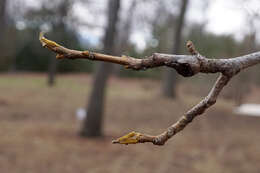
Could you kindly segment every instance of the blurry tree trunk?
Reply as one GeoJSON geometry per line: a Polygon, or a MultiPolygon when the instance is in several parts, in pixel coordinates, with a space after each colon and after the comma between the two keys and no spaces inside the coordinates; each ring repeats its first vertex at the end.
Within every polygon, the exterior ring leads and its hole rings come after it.
{"type": "Polygon", "coordinates": [[[55,82],[55,77],[57,65],[57,60],[54,58],[50,58],[50,60],[48,70],[48,86],[50,87],[54,86],[55,82]]]}
{"type": "MultiPolygon", "coordinates": [[[[64,36],[64,32],[66,29],[65,21],[64,20],[67,16],[71,7],[71,3],[73,3],[69,0],[65,0],[61,2],[57,8],[56,13],[57,11],[58,20],[59,18],[58,23],[55,23],[54,25],[54,29],[56,40],[60,42],[62,41],[64,36]]],[[[47,83],[49,87],[51,87],[55,85],[55,81],[57,68],[57,60],[52,58],[51,58],[49,62],[48,71],[48,76],[47,83]]]]}
{"type": "MultiPolygon", "coordinates": [[[[114,65],[110,64],[102,62],[98,64],[98,66],[94,79],[93,87],[91,93],[89,101],[87,108],[87,116],[84,121],[81,131],[81,135],[86,137],[90,137],[101,136],[102,134],[103,117],[105,97],[105,91],[108,78],[113,66],[114,65]]],[[[109,0],[108,3],[108,14],[107,23],[108,25],[105,32],[104,43],[104,53],[109,54],[113,54],[115,48],[116,26],[118,19],[118,14],[120,7],[120,0],[109,0]]]]}
{"type": "Polygon", "coordinates": [[[0,38],[3,38],[6,24],[6,16],[5,18],[6,10],[6,0],[1,0],[0,3],[0,25],[1,27],[0,38]]]}
{"type": "Polygon", "coordinates": [[[0,3],[0,28],[1,26],[0,33],[0,40],[1,38],[0,45],[1,56],[0,61],[0,69],[3,70],[9,70],[9,72],[15,71],[15,55],[16,41],[15,43],[16,37],[16,29],[13,24],[8,14],[7,9],[8,3],[10,3],[10,1],[5,0],[1,0],[0,3]]]}
{"type": "Polygon", "coordinates": [[[1,41],[0,42],[0,50],[2,53],[0,61],[0,67],[1,65],[1,64],[5,64],[6,63],[1,63],[5,61],[6,53],[5,49],[4,51],[5,43],[5,34],[7,25],[6,22],[6,0],[1,0],[0,3],[0,28],[1,26],[0,37],[1,41]]]}
{"type": "MultiPolygon", "coordinates": [[[[176,96],[176,92],[175,94],[177,79],[177,73],[172,69],[169,68],[165,69],[163,74],[162,89],[162,95],[165,97],[171,98],[175,98],[176,96]]],[[[175,30],[173,45],[172,54],[179,54],[180,50],[180,46],[179,45],[181,44],[182,32],[186,13],[188,4],[188,0],[180,0],[182,1],[181,8],[179,16],[177,20],[177,24],[176,31],[175,30]]]]}
{"type": "MultiPolygon", "coordinates": [[[[130,7],[129,8],[126,19],[121,27],[118,32],[119,33],[117,36],[117,49],[115,53],[116,54],[119,56],[120,56],[126,52],[129,48],[129,38],[131,33],[133,20],[134,11],[136,7],[137,1],[138,0],[133,0],[130,7]]],[[[115,64],[113,69],[116,76],[120,76],[120,71],[122,67],[119,65],[117,65],[115,64]]]]}

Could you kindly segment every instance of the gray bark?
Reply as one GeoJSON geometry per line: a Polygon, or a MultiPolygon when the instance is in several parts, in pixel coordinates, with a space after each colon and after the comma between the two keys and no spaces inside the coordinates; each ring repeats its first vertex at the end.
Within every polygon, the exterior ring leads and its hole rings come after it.
{"type": "MultiPolygon", "coordinates": [[[[93,87],[91,93],[89,101],[87,108],[87,116],[83,124],[83,126],[81,130],[81,134],[82,136],[91,137],[102,136],[103,132],[102,131],[103,121],[104,107],[105,97],[106,93],[105,92],[106,87],[108,78],[112,70],[112,64],[108,64],[108,63],[103,62],[98,64],[98,66],[94,79],[93,87]]],[[[109,0],[108,3],[108,25],[106,29],[104,41],[104,52],[107,54],[113,54],[115,48],[116,26],[118,19],[118,14],[120,7],[120,0],[109,0]]]]}
{"type": "MultiPolygon", "coordinates": [[[[175,98],[176,96],[176,92],[175,94],[177,79],[177,73],[173,70],[168,68],[166,69],[165,69],[163,73],[162,90],[162,95],[165,97],[171,98],[175,98]]],[[[182,34],[183,27],[188,4],[189,1],[187,0],[182,0],[182,3],[180,12],[177,23],[177,27],[174,35],[174,39],[172,53],[175,54],[179,54],[180,50],[180,46],[182,34]]]]}

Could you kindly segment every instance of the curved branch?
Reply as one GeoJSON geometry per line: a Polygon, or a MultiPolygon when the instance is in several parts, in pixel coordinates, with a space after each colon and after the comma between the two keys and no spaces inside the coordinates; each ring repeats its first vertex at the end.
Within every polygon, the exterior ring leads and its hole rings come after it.
{"type": "Polygon", "coordinates": [[[155,53],[148,57],[141,59],[125,56],[120,57],[108,55],[87,51],[79,51],[66,48],[52,41],[45,38],[41,32],[40,39],[42,46],[49,49],[57,54],[56,58],[61,59],[85,59],[109,62],[123,65],[127,68],[135,70],[143,70],[156,67],[165,66],[173,68],[181,75],[185,77],[193,76],[198,73],[221,73],[219,77],[210,92],[202,101],[192,108],[175,123],[164,132],[157,136],[153,136],[135,132],[130,133],[113,141],[113,143],[128,144],[132,144],[150,142],[156,145],[162,145],[173,136],[182,130],[196,117],[202,114],[211,106],[215,103],[219,94],[232,77],[244,69],[257,64],[260,63],[260,52],[253,53],[248,55],[227,59],[209,59],[201,55],[195,48],[192,42],[188,41],[186,46],[191,55],[174,55],[155,53]]]}
{"type": "Polygon", "coordinates": [[[161,134],[157,136],[152,136],[144,134],[133,132],[129,133],[129,134],[117,139],[111,142],[115,143],[126,144],[130,144],[141,143],[150,142],[156,145],[164,145],[165,142],[173,136],[185,128],[188,124],[192,122],[193,119],[199,115],[203,114],[209,107],[216,103],[217,98],[219,94],[223,88],[228,82],[231,78],[222,74],[220,76],[211,90],[207,97],[205,97],[202,101],[192,108],[184,115],[174,124],[167,129],[166,131],[161,134]]]}

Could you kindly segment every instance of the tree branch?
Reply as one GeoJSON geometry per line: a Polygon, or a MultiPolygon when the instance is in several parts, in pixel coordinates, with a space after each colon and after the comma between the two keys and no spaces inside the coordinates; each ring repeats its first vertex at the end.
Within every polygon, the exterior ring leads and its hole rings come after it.
{"type": "Polygon", "coordinates": [[[208,95],[200,102],[192,108],[174,124],[161,134],[157,136],[153,136],[135,132],[132,132],[111,142],[113,143],[128,144],[132,144],[150,142],[156,145],[164,145],[165,142],[173,136],[182,130],[197,116],[202,114],[211,106],[216,103],[217,98],[221,91],[231,78],[242,70],[249,67],[260,63],[260,52],[253,53],[248,55],[227,59],[209,59],[201,55],[195,48],[192,42],[188,41],[186,46],[191,55],[174,55],[155,53],[148,57],[141,59],[125,56],[120,57],[108,55],[87,51],[79,51],[66,48],[52,41],[45,38],[42,32],[39,38],[43,46],[49,49],[57,54],[56,59],[86,59],[98,61],[102,61],[114,63],[122,65],[129,69],[138,70],[145,70],[149,68],[153,68],[163,66],[173,68],[181,75],[185,77],[193,76],[198,73],[221,73],[219,77],[208,95]]]}

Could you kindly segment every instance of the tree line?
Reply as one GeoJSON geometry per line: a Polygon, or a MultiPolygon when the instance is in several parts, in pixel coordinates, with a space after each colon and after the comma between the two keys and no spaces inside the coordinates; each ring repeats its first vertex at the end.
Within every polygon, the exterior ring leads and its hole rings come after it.
{"type": "Polygon", "coordinates": [[[43,30],[49,30],[48,36],[67,47],[80,50],[89,49],[100,51],[107,54],[119,55],[124,54],[136,57],[142,57],[153,52],[159,52],[175,54],[181,54],[185,51],[180,45],[184,44],[185,40],[191,39],[198,47],[196,48],[208,57],[233,57],[242,54],[246,52],[255,51],[258,46],[256,40],[256,33],[252,32],[245,36],[242,41],[238,41],[230,35],[216,35],[205,30],[205,23],[196,23],[186,20],[186,14],[189,8],[189,0],[175,1],[170,3],[179,9],[174,12],[168,8],[169,4],[156,1],[140,1],[132,0],[127,10],[124,10],[124,15],[122,15],[122,6],[123,2],[119,0],[110,0],[106,1],[106,10],[100,12],[100,10],[93,10],[95,2],[91,1],[78,1],[86,5],[91,13],[103,14],[106,21],[106,26],[101,27],[104,31],[103,41],[98,45],[93,45],[89,42],[82,44],[80,35],[76,32],[76,28],[82,25],[88,28],[98,28],[94,23],[88,23],[76,20],[71,15],[73,7],[77,1],[67,0],[63,1],[57,1],[43,0],[40,8],[32,8],[24,7],[25,10],[20,11],[15,11],[18,4],[13,0],[11,1],[1,0],[0,23],[3,28],[1,35],[1,42],[0,49],[3,53],[0,62],[0,70],[12,72],[29,71],[48,72],[48,84],[51,86],[55,84],[55,76],[56,72],[95,72],[92,91],[90,97],[87,107],[88,115],[84,123],[81,133],[84,136],[98,136],[102,134],[102,121],[104,112],[105,96],[105,91],[109,76],[113,74],[117,75],[141,77],[149,77],[162,79],[162,97],[176,98],[175,88],[178,81],[176,73],[170,69],[156,69],[141,73],[122,70],[120,67],[105,63],[99,63],[98,65],[80,60],[70,61],[58,61],[52,58],[52,54],[42,49],[38,42],[38,33],[43,30]],[[140,51],[130,40],[131,34],[137,29],[139,24],[148,26],[151,30],[151,37],[146,40],[146,47],[140,51]],[[156,17],[152,18],[150,14],[140,14],[140,6],[149,5],[154,5],[154,12],[156,17]]]}

